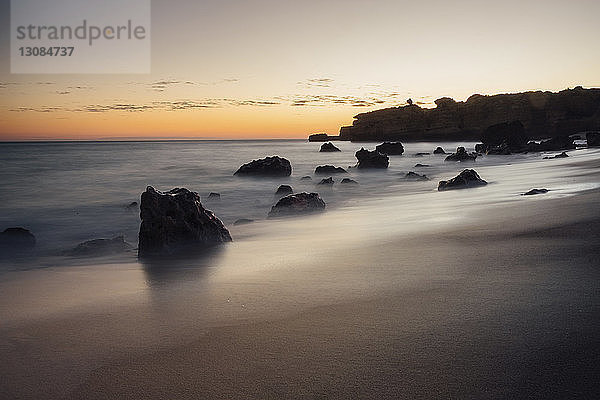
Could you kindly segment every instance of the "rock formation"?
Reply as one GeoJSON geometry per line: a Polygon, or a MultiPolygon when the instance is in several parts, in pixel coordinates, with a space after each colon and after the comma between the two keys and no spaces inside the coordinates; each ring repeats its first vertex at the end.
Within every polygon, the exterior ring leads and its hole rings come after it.
{"type": "Polygon", "coordinates": [[[321,185],[333,185],[334,183],[334,181],[332,177],[328,177],[321,180],[318,184],[321,185]]]}
{"type": "Polygon", "coordinates": [[[358,182],[352,179],[348,178],[344,178],[343,180],[342,178],[341,184],[345,184],[356,185],[358,184],[358,182]]]}
{"type": "Polygon", "coordinates": [[[328,143],[324,143],[320,148],[320,152],[338,152],[342,151],[330,142],[326,142],[328,143]]]}
{"type": "Polygon", "coordinates": [[[374,168],[383,169],[388,168],[389,164],[389,159],[387,155],[379,153],[378,151],[370,151],[362,148],[354,154],[358,161],[356,167],[360,169],[374,168]]]}
{"type": "Polygon", "coordinates": [[[280,177],[291,176],[292,168],[290,163],[287,159],[276,156],[268,157],[263,159],[255,160],[249,163],[242,165],[233,175],[261,176],[280,177]]]}
{"type": "Polygon", "coordinates": [[[332,166],[333,165],[323,165],[325,166],[320,166],[316,167],[315,172],[315,174],[332,174],[343,173],[347,173],[347,172],[344,168],[332,166]]]}
{"type": "Polygon", "coordinates": [[[183,248],[197,248],[224,242],[230,242],[232,239],[228,231],[223,224],[213,213],[202,206],[199,195],[184,188],[177,188],[163,193],[149,186],[141,197],[140,212],[141,222],[139,234],[139,256],[146,256],[156,254],[171,254],[183,248]]]}
{"type": "Polygon", "coordinates": [[[528,143],[529,139],[525,131],[525,128],[520,121],[512,121],[510,122],[505,122],[493,125],[486,128],[480,138],[484,146],[475,150],[488,154],[510,154],[513,152],[523,151],[528,143]]]}
{"type": "Polygon", "coordinates": [[[75,256],[101,256],[121,253],[132,250],[133,246],[125,241],[123,236],[118,236],[111,239],[97,239],[91,240],[81,243],[71,250],[66,252],[66,255],[75,256]]]}
{"type": "Polygon", "coordinates": [[[321,212],[325,210],[326,206],[325,202],[320,197],[318,193],[308,193],[305,192],[286,196],[279,200],[276,205],[274,205],[269,213],[268,217],[273,218],[298,215],[303,214],[321,212]]]}
{"type": "Polygon", "coordinates": [[[280,185],[276,191],[275,195],[287,195],[293,193],[293,190],[291,186],[287,185],[280,185]]]}
{"type": "Polygon", "coordinates": [[[405,179],[410,180],[428,181],[429,179],[426,175],[422,175],[411,171],[405,175],[405,179]]]}
{"type": "Polygon", "coordinates": [[[472,169],[465,169],[457,176],[447,181],[440,181],[438,185],[438,191],[452,190],[457,189],[462,189],[480,186],[487,185],[486,181],[480,178],[476,171],[472,169]]]}
{"type": "Polygon", "coordinates": [[[339,136],[332,136],[328,135],[325,133],[320,133],[318,134],[312,134],[308,137],[309,142],[325,142],[333,140],[340,140],[339,136]]]}
{"type": "Polygon", "coordinates": [[[534,188],[527,192],[522,194],[524,196],[535,195],[548,193],[548,189],[543,188],[541,189],[536,189],[534,188]]]}
{"type": "Polygon", "coordinates": [[[587,146],[590,147],[600,147],[600,132],[587,132],[586,134],[587,146]]]}
{"type": "Polygon", "coordinates": [[[462,162],[467,161],[475,161],[477,157],[477,155],[475,154],[471,154],[467,153],[464,147],[458,147],[456,151],[456,153],[450,154],[450,155],[446,157],[444,161],[458,161],[462,162]]]}
{"type": "Polygon", "coordinates": [[[388,155],[402,155],[404,152],[404,148],[401,142],[385,142],[375,147],[376,151],[380,152],[380,153],[388,155]]]}
{"type": "Polygon", "coordinates": [[[433,152],[433,154],[446,154],[446,153],[443,148],[438,146],[433,152]]]}
{"type": "Polygon", "coordinates": [[[27,251],[33,249],[36,244],[36,237],[28,230],[21,227],[12,227],[4,230],[0,235],[0,252],[9,253],[27,251]]]}

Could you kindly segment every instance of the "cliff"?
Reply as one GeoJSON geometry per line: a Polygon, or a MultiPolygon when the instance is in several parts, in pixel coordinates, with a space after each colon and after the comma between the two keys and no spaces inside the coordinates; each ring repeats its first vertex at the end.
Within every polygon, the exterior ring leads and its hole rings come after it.
{"type": "Polygon", "coordinates": [[[475,94],[471,96],[464,102],[457,102],[446,96],[435,101],[436,108],[427,109],[414,105],[384,109],[356,115],[352,125],[340,128],[340,140],[367,141],[401,140],[406,141],[479,140],[485,129],[493,125],[506,122],[519,121],[524,125],[528,138],[543,138],[574,134],[578,132],[600,130],[600,89],[587,89],[577,87],[570,90],[564,90],[557,93],[540,91],[487,96],[475,94]]]}

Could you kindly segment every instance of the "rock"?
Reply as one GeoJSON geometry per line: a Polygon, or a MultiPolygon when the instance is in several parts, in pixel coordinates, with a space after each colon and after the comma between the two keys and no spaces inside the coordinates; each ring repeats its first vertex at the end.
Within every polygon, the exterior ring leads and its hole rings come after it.
{"type": "Polygon", "coordinates": [[[280,185],[275,194],[276,195],[287,195],[293,193],[293,190],[291,186],[287,185],[280,185]]]}
{"type": "Polygon", "coordinates": [[[421,175],[416,173],[412,171],[410,171],[405,175],[405,179],[410,180],[415,180],[426,181],[431,180],[425,175],[421,175]]]}
{"type": "Polygon", "coordinates": [[[565,158],[569,157],[567,153],[565,152],[563,152],[559,154],[554,156],[549,156],[542,158],[545,159],[550,159],[565,158]]]}
{"type": "Polygon", "coordinates": [[[21,227],[11,227],[4,230],[0,235],[0,251],[9,253],[30,250],[34,248],[36,244],[36,237],[28,230],[21,227]]]}
{"type": "Polygon", "coordinates": [[[299,179],[301,180],[312,180],[312,177],[310,176],[304,176],[299,179]]]}
{"type": "Polygon", "coordinates": [[[156,190],[149,185],[141,197],[141,222],[139,234],[139,256],[145,256],[155,254],[171,254],[183,248],[198,248],[220,243],[233,241],[230,234],[223,224],[213,213],[202,206],[199,195],[184,188],[176,188],[164,193],[156,190]]]}
{"type": "Polygon", "coordinates": [[[484,144],[480,143],[479,143],[475,145],[475,152],[481,154],[486,152],[486,146],[484,144]]]}
{"type": "Polygon", "coordinates": [[[318,193],[308,193],[304,192],[301,193],[289,195],[279,200],[276,205],[274,205],[269,213],[268,217],[273,218],[298,215],[303,214],[321,212],[325,210],[326,206],[325,202],[320,197],[318,193]]]}
{"type": "Polygon", "coordinates": [[[458,147],[456,151],[457,152],[450,155],[445,158],[445,161],[475,161],[477,157],[477,155],[467,153],[464,147],[458,147]]]}
{"type": "Polygon", "coordinates": [[[131,209],[139,207],[138,206],[138,202],[136,201],[134,201],[130,203],[126,206],[126,208],[131,209]]]}
{"type": "Polygon", "coordinates": [[[433,152],[433,154],[447,154],[444,150],[443,148],[438,146],[433,152]]]}
{"type": "Polygon", "coordinates": [[[402,155],[404,152],[404,148],[401,142],[385,142],[375,147],[377,151],[382,154],[391,155],[402,155]]]}
{"type": "Polygon", "coordinates": [[[487,185],[486,181],[480,178],[476,171],[472,169],[465,169],[457,176],[447,181],[440,181],[438,185],[438,191],[441,191],[457,189],[461,189],[487,185]]]}
{"type": "Polygon", "coordinates": [[[276,156],[268,157],[263,159],[255,160],[249,163],[242,165],[233,175],[261,176],[280,177],[291,176],[292,168],[290,163],[287,159],[276,156]]]}
{"type": "Polygon", "coordinates": [[[325,133],[321,133],[317,134],[312,134],[308,137],[309,142],[326,142],[332,140],[340,140],[340,136],[332,136],[325,133]]]}
{"type": "Polygon", "coordinates": [[[524,150],[529,140],[529,138],[521,121],[516,121],[508,122],[504,122],[492,125],[486,128],[480,139],[483,144],[482,153],[491,154],[511,154],[511,152],[516,152],[524,150]]]}
{"type": "Polygon", "coordinates": [[[586,134],[587,146],[590,147],[600,147],[600,132],[589,132],[586,134]]]}
{"type": "Polygon", "coordinates": [[[330,142],[326,142],[328,143],[324,143],[320,148],[320,152],[338,152],[342,151],[330,142]]]}
{"type": "Polygon", "coordinates": [[[511,149],[507,143],[503,143],[501,144],[496,146],[492,146],[487,148],[486,153],[488,155],[508,155],[512,154],[512,153],[511,149]]]}
{"type": "Polygon", "coordinates": [[[522,196],[535,195],[539,194],[543,194],[548,193],[549,190],[544,188],[540,189],[531,189],[531,190],[527,192],[522,194],[522,196]]]}
{"type": "Polygon", "coordinates": [[[122,253],[131,250],[134,246],[124,241],[124,236],[118,236],[111,239],[97,239],[91,240],[81,243],[71,250],[66,252],[66,255],[75,256],[98,256],[122,253]]]}
{"type": "Polygon", "coordinates": [[[347,172],[344,168],[332,166],[333,165],[323,165],[325,166],[320,166],[316,167],[315,172],[315,174],[332,174],[343,173],[347,173],[347,172]]]}
{"type": "Polygon", "coordinates": [[[362,148],[354,154],[358,160],[357,168],[362,169],[370,168],[374,168],[383,169],[388,168],[389,164],[389,159],[387,155],[379,153],[378,151],[370,151],[362,148]]]}
{"type": "Polygon", "coordinates": [[[416,168],[425,167],[430,167],[430,165],[426,164],[417,163],[414,167],[416,168]]]}
{"type": "Polygon", "coordinates": [[[416,158],[417,157],[420,157],[428,155],[430,155],[430,153],[424,152],[417,152],[419,153],[415,153],[416,158]]]}
{"type": "Polygon", "coordinates": [[[341,184],[348,184],[357,185],[358,183],[358,182],[352,179],[348,178],[344,178],[343,180],[342,178],[341,184]]]}
{"type": "Polygon", "coordinates": [[[234,222],[234,225],[240,225],[249,224],[255,221],[252,219],[241,218],[243,219],[239,219],[234,222]]]}
{"type": "Polygon", "coordinates": [[[328,177],[330,178],[325,178],[321,180],[318,184],[321,185],[333,185],[334,183],[334,181],[332,177],[328,177]]]}
{"type": "Polygon", "coordinates": [[[527,144],[527,150],[534,152],[551,151],[570,150],[576,148],[573,138],[566,136],[557,136],[559,137],[554,137],[548,140],[543,141],[540,143],[531,142],[527,144]]]}
{"type": "Polygon", "coordinates": [[[210,192],[208,198],[208,200],[220,200],[221,196],[220,193],[212,192],[210,192]]]}

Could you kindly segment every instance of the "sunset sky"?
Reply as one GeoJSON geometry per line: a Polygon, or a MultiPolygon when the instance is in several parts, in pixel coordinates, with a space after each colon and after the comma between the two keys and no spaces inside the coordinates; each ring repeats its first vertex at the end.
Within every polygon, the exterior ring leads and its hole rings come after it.
{"type": "Polygon", "coordinates": [[[118,75],[39,75],[11,74],[8,57],[10,16],[8,0],[0,0],[3,30],[0,43],[3,54],[0,75],[0,140],[43,139],[154,138],[303,138],[316,131],[337,134],[340,126],[350,124],[354,114],[403,104],[408,97],[429,107],[437,97],[449,96],[462,101],[473,93],[490,94],[528,90],[559,90],[575,86],[600,87],[599,0],[512,0],[406,1],[402,0],[356,1],[213,0],[152,1],[152,74],[118,75]]]}

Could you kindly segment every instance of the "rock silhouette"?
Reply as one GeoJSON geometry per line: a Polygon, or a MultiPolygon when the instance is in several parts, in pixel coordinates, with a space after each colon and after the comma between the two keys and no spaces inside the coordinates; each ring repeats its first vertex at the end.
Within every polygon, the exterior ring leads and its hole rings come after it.
{"type": "Polygon", "coordinates": [[[457,176],[449,180],[445,181],[440,181],[438,185],[438,191],[442,191],[458,189],[462,189],[487,185],[486,181],[480,178],[476,171],[472,169],[465,169],[457,176]]]}
{"type": "Polygon", "coordinates": [[[456,153],[451,154],[445,158],[445,161],[475,161],[477,157],[477,155],[475,154],[471,154],[467,153],[464,147],[458,147],[456,151],[456,153]]]}
{"type": "Polygon", "coordinates": [[[91,240],[81,243],[71,250],[66,252],[66,255],[75,256],[101,256],[121,253],[132,250],[133,246],[125,241],[123,236],[118,236],[111,239],[103,239],[105,238],[91,240]]]}
{"type": "Polygon", "coordinates": [[[334,181],[332,177],[328,177],[330,178],[325,178],[321,180],[318,184],[321,185],[333,185],[334,183],[334,181]]]}
{"type": "Polygon", "coordinates": [[[433,154],[446,154],[446,153],[443,148],[438,146],[433,152],[433,154]]]}
{"type": "Polygon", "coordinates": [[[328,143],[324,143],[320,148],[320,152],[338,152],[342,151],[330,142],[326,142],[328,143]]]}
{"type": "Polygon", "coordinates": [[[316,167],[315,172],[315,174],[332,174],[343,173],[347,173],[347,172],[344,168],[332,166],[333,165],[323,165],[325,166],[320,166],[316,167]]]}
{"type": "Polygon", "coordinates": [[[250,162],[241,166],[233,175],[259,176],[282,177],[291,176],[292,168],[290,162],[286,159],[278,156],[272,156],[250,162]]]}
{"type": "Polygon", "coordinates": [[[377,151],[370,151],[362,148],[355,153],[355,157],[357,158],[358,162],[356,167],[360,169],[374,168],[379,169],[384,169],[388,168],[389,164],[389,160],[388,156],[377,151]]]}
{"type": "Polygon", "coordinates": [[[380,153],[388,155],[402,155],[404,152],[404,148],[401,142],[385,142],[375,147],[376,151],[380,152],[380,153]]]}
{"type": "Polygon", "coordinates": [[[269,218],[274,218],[304,214],[321,212],[325,210],[326,206],[325,202],[320,197],[318,193],[308,193],[305,192],[301,193],[289,195],[279,200],[276,205],[274,205],[268,215],[269,218]]]}
{"type": "Polygon", "coordinates": [[[21,227],[11,227],[4,230],[0,235],[0,252],[11,253],[32,250],[36,245],[36,237],[28,230],[21,227]]]}
{"type": "Polygon", "coordinates": [[[288,185],[280,185],[276,191],[275,195],[287,195],[292,193],[293,191],[292,187],[288,185]]]}
{"type": "Polygon", "coordinates": [[[548,193],[548,189],[543,188],[541,189],[535,189],[535,188],[521,195],[526,196],[535,195],[548,193]]]}

